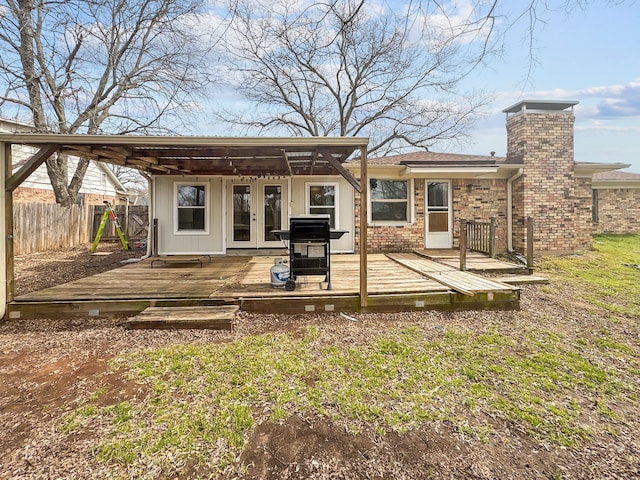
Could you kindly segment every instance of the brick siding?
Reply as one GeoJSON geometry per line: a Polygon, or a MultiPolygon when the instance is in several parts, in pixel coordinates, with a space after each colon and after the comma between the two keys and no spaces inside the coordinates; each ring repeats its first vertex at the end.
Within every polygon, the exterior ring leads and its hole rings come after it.
{"type": "Polygon", "coordinates": [[[534,249],[539,252],[573,252],[591,248],[591,205],[590,182],[574,178],[573,128],[575,116],[566,112],[526,112],[509,117],[507,123],[508,157],[511,161],[522,162],[525,174],[517,182],[518,193],[514,196],[514,246],[516,250],[525,251],[526,241],[524,225],[526,217],[532,217],[534,221],[534,249]]]}
{"type": "MultiPolygon", "coordinates": [[[[497,216],[496,233],[496,249],[498,253],[506,251],[507,247],[506,236],[506,181],[502,179],[489,180],[467,179],[454,179],[451,184],[453,201],[454,235],[454,248],[458,247],[460,219],[483,221],[488,222],[492,216],[497,216]]],[[[373,253],[410,251],[414,249],[421,249],[425,247],[425,180],[415,178],[413,188],[414,223],[396,226],[369,226],[367,230],[368,242],[368,249],[373,253]]],[[[355,215],[358,220],[360,213],[360,195],[356,193],[356,206],[355,215]]],[[[359,223],[356,227],[356,251],[360,249],[360,230],[359,223]]]]}
{"type": "Polygon", "coordinates": [[[619,234],[636,233],[640,232],[640,189],[597,189],[598,203],[598,221],[594,227],[595,233],[608,233],[619,234]]]}
{"type": "MultiPolygon", "coordinates": [[[[55,193],[51,190],[26,187],[17,187],[13,193],[13,201],[16,203],[46,203],[51,204],[56,203],[55,193]]],[[[121,203],[118,197],[107,195],[105,195],[86,193],[84,196],[84,205],[101,205],[105,201],[109,201],[114,204],[121,203]]]]}

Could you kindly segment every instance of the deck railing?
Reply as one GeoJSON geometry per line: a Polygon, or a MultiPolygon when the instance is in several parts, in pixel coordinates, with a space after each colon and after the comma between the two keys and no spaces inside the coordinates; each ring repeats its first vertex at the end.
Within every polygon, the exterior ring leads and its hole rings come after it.
{"type": "MultiPolygon", "coordinates": [[[[466,271],[466,254],[467,250],[479,252],[488,254],[493,259],[495,255],[495,239],[496,217],[491,217],[490,222],[484,222],[468,221],[462,218],[460,228],[460,270],[466,271]]],[[[527,268],[532,274],[534,264],[533,260],[534,256],[534,237],[533,233],[534,227],[534,221],[532,217],[526,217],[526,256],[527,268]]]]}
{"type": "Polygon", "coordinates": [[[491,217],[489,222],[472,221],[461,219],[461,233],[464,229],[466,236],[466,248],[472,251],[488,254],[493,259],[495,255],[495,239],[496,217],[491,217]]]}

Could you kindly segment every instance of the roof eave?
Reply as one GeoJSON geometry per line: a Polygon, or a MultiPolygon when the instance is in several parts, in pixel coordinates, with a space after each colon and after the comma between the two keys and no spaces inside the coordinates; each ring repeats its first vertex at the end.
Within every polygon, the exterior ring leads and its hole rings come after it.
{"type": "Polygon", "coordinates": [[[574,171],[577,178],[591,178],[595,173],[619,170],[622,169],[629,168],[632,164],[616,163],[584,163],[576,162],[574,171]]]}

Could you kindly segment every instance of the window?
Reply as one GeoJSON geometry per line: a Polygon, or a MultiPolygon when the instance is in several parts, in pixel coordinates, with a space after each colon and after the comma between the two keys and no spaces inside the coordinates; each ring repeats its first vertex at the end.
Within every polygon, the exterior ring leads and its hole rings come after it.
{"type": "Polygon", "coordinates": [[[598,224],[599,220],[599,215],[598,208],[599,210],[598,194],[598,190],[594,189],[592,191],[592,221],[594,224],[598,224]]]}
{"type": "Polygon", "coordinates": [[[206,233],[207,229],[207,217],[206,213],[207,207],[207,188],[206,184],[176,184],[176,190],[177,212],[177,232],[192,231],[206,233]]]}
{"type": "Polygon", "coordinates": [[[400,222],[405,223],[410,222],[409,205],[409,183],[405,180],[390,180],[370,179],[371,216],[372,222],[400,222]]]}
{"type": "Polygon", "coordinates": [[[328,214],[330,218],[330,225],[333,229],[337,228],[336,210],[338,202],[337,197],[338,189],[336,183],[328,183],[324,184],[307,184],[307,212],[310,214],[328,214]]]}

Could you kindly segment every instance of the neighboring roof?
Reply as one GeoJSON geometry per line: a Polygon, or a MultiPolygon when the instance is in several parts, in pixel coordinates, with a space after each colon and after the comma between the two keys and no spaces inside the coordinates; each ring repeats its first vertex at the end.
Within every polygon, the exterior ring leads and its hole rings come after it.
{"type": "Polygon", "coordinates": [[[531,100],[523,100],[503,110],[504,113],[513,114],[523,112],[528,110],[545,111],[563,111],[570,107],[573,111],[573,107],[579,103],[578,101],[553,101],[531,100]]]}
{"type": "Polygon", "coordinates": [[[618,171],[609,171],[605,172],[600,172],[593,175],[593,180],[604,181],[619,181],[640,182],[640,174],[628,172],[618,171]]]}
{"type": "MultiPolygon", "coordinates": [[[[442,153],[423,151],[417,151],[408,153],[375,158],[368,158],[367,165],[410,166],[435,166],[439,167],[446,166],[458,167],[475,166],[494,166],[505,161],[505,157],[488,156],[478,155],[469,155],[446,153],[442,153]]],[[[357,158],[348,162],[348,165],[359,165],[360,161],[357,158]]]]}
{"type": "Polygon", "coordinates": [[[598,172],[593,175],[592,188],[597,189],[640,189],[640,174],[630,172],[616,171],[608,171],[606,172],[598,172]]]}
{"type": "Polygon", "coordinates": [[[134,168],[156,174],[212,175],[263,176],[316,175],[334,174],[342,170],[341,166],[356,149],[367,147],[368,139],[360,137],[214,137],[158,136],[89,135],[18,134],[0,134],[0,142],[47,146],[63,153],[90,158],[108,163],[134,168]]]}

